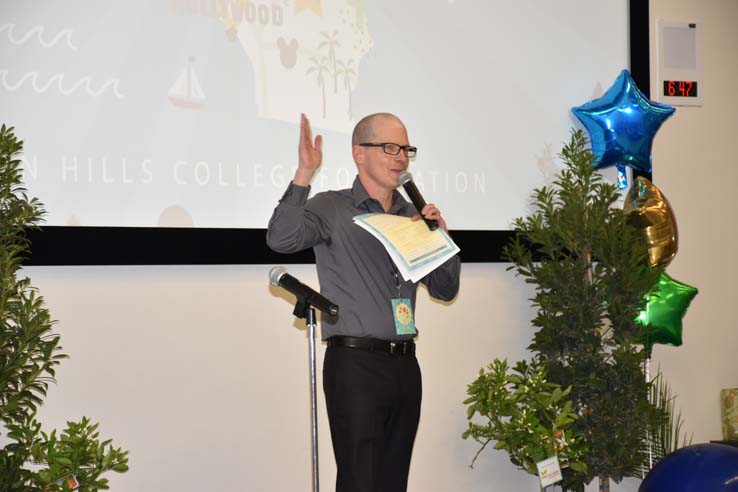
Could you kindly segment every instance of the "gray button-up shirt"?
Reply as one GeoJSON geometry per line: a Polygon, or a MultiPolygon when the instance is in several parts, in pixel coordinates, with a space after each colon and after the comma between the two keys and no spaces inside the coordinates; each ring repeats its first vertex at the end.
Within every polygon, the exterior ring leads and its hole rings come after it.
{"type": "MultiPolygon", "coordinates": [[[[381,243],[370,234],[353,222],[353,217],[366,213],[384,213],[381,203],[369,196],[357,176],[351,189],[323,192],[307,200],[310,188],[290,184],[275,210],[268,227],[267,242],[270,248],[280,253],[291,253],[312,247],[315,254],[321,293],[340,307],[337,318],[322,317],[322,339],[337,335],[377,338],[387,340],[413,339],[413,335],[397,335],[390,299],[397,297],[397,277],[400,282],[400,297],[410,298],[414,313],[417,283],[403,280],[381,243]]],[[[433,297],[446,301],[453,299],[459,290],[460,259],[457,255],[421,280],[433,297]]],[[[389,213],[409,217],[417,215],[416,209],[395,190],[389,213]]]]}

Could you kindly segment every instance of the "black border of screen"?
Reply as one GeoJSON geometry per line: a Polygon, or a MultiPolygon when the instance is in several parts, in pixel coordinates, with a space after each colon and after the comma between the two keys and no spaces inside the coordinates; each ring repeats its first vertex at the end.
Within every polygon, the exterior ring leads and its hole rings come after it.
{"type": "MultiPolygon", "coordinates": [[[[297,264],[314,263],[314,256],[311,250],[289,255],[275,253],[266,246],[264,229],[188,228],[44,226],[27,232],[31,243],[31,254],[24,265],[209,265],[254,264],[297,264]]],[[[648,97],[650,92],[649,39],[649,0],[629,0],[629,32],[630,70],[637,85],[648,97]]],[[[463,262],[503,262],[502,249],[513,237],[514,231],[451,230],[452,237],[461,249],[461,257],[463,262]]]]}

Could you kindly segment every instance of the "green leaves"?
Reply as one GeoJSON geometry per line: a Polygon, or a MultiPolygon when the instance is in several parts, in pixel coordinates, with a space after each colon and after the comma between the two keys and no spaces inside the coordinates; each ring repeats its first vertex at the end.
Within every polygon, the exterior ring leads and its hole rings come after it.
{"type": "Polygon", "coordinates": [[[58,337],[51,333],[52,322],[49,314],[43,305],[43,300],[30,285],[28,278],[18,279],[17,273],[21,265],[23,256],[28,253],[28,243],[25,237],[25,227],[37,224],[41,219],[43,211],[37,200],[28,200],[21,185],[22,174],[21,161],[15,157],[22,149],[22,144],[15,136],[12,128],[0,127],[0,365],[0,420],[14,422],[21,418],[29,411],[34,412],[45,396],[49,381],[53,381],[54,369],[61,357],[58,337]]]}
{"type": "Polygon", "coordinates": [[[652,422],[647,437],[643,443],[643,453],[650,456],[649,462],[643,464],[642,473],[646,473],[651,470],[650,463],[654,464],[667,455],[678,449],[692,444],[692,438],[687,439],[687,433],[683,430],[684,422],[680,413],[675,406],[675,396],[660,370],[659,370],[650,387],[650,401],[665,418],[652,422]]]}
{"type": "Polygon", "coordinates": [[[648,402],[649,385],[642,370],[646,356],[642,346],[643,335],[634,320],[645,304],[645,295],[658,279],[661,270],[648,266],[646,244],[626,221],[622,210],[613,206],[619,197],[617,187],[603,181],[593,168],[594,158],[582,131],[572,131],[571,138],[560,154],[564,167],[552,186],[537,189],[532,192],[533,214],[515,220],[516,237],[504,250],[504,258],[512,264],[510,268],[528,284],[535,286],[535,294],[531,301],[537,312],[531,323],[537,328],[529,348],[534,354],[534,365],[545,371],[546,377],[555,388],[530,388],[531,380],[525,384],[502,377],[500,365],[491,365],[491,375],[477,380],[469,389],[481,397],[484,387],[492,392],[485,406],[475,399],[477,413],[490,420],[488,425],[475,427],[470,423],[469,437],[478,437],[483,445],[492,440],[509,453],[513,462],[529,470],[529,460],[539,452],[529,436],[544,435],[546,429],[564,428],[581,440],[583,452],[562,483],[565,490],[580,490],[595,477],[609,477],[618,481],[626,476],[640,476],[640,466],[646,458],[642,443],[647,430],[664,418],[663,412],[648,402]],[[525,408],[528,434],[515,434],[514,419],[525,408]],[[559,412],[554,418],[542,411],[549,405],[558,405],[559,412]],[[523,394],[518,393],[522,386],[529,387],[523,394]]]}
{"type": "MultiPolygon", "coordinates": [[[[559,385],[547,381],[545,367],[518,362],[511,373],[507,360],[495,359],[486,370],[481,369],[478,378],[467,387],[468,398],[464,401],[467,407],[468,429],[461,435],[465,439],[472,438],[483,445],[473,459],[472,466],[481,452],[490,442],[495,441],[494,448],[507,450],[512,462],[529,473],[537,474],[536,463],[556,454],[572,463],[576,463],[580,471],[586,470],[586,465],[579,461],[586,450],[583,438],[571,429],[578,416],[572,412],[572,402],[567,399],[571,388],[562,389],[559,385]]],[[[576,470],[572,468],[566,474],[571,474],[576,470]]]]}
{"type": "Polygon", "coordinates": [[[128,470],[128,452],[113,447],[110,440],[99,441],[98,424],[93,424],[86,416],[79,422],[68,422],[65,429],[58,438],[55,430],[50,435],[42,434],[42,439],[36,441],[31,448],[31,459],[37,463],[44,463],[48,467],[35,474],[34,481],[45,490],[66,490],[65,479],[74,476],[79,484],[78,492],[90,492],[107,488],[107,480],[99,477],[104,473],[110,471],[124,472],[128,470]]]}
{"type": "Polygon", "coordinates": [[[128,468],[128,452],[112,446],[109,440],[100,442],[96,424],[85,417],[79,422],[68,422],[65,430],[59,435],[56,430],[46,434],[35,417],[61,360],[67,357],[61,350],[60,337],[51,331],[54,323],[41,297],[28,278],[17,278],[23,259],[30,252],[25,230],[40,223],[45,211],[36,199],[29,199],[22,184],[22,165],[17,156],[22,150],[22,143],[16,138],[12,128],[0,127],[0,425],[0,437],[4,447],[0,448],[0,492],[72,491],[71,477],[77,477],[79,492],[93,492],[108,488],[108,481],[100,475],[109,471],[125,472],[128,468]]]}

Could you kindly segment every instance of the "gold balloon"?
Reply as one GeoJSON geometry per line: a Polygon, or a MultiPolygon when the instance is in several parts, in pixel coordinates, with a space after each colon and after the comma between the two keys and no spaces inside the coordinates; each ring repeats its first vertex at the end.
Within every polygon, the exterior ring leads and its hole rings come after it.
{"type": "Polygon", "coordinates": [[[675,216],[669,203],[660,190],[647,179],[639,176],[634,181],[625,198],[625,203],[623,209],[627,216],[629,223],[642,232],[648,246],[650,266],[667,266],[677,253],[678,245],[678,236],[675,216]]]}

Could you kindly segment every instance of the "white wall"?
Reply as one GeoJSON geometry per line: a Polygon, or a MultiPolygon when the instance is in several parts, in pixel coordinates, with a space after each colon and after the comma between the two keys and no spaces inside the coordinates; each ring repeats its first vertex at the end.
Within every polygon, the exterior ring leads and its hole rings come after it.
{"type": "MultiPolygon", "coordinates": [[[[102,432],[131,450],[131,472],[113,479],[115,491],[168,491],[199,490],[230,491],[280,491],[307,490],[310,482],[309,389],[306,330],[296,327],[288,300],[267,284],[268,265],[230,267],[122,267],[28,268],[28,272],[46,298],[63,337],[64,350],[73,357],[59,369],[59,384],[51,389],[42,417],[51,425],[62,426],[65,420],[85,415],[102,422],[102,432]]],[[[422,332],[419,343],[425,393],[422,421],[415,451],[411,491],[487,490],[493,481],[503,490],[535,489],[535,483],[523,473],[516,473],[503,453],[487,452],[473,472],[467,467],[477,447],[459,437],[466,426],[464,400],[466,384],[472,381],[480,367],[495,357],[523,358],[532,333],[528,323],[530,292],[500,265],[464,265],[462,295],[449,307],[430,300],[425,290],[420,293],[417,323],[422,332]]],[[[320,450],[323,489],[332,490],[335,471],[321,391],[320,450]]],[[[313,266],[295,266],[290,271],[307,283],[318,285],[313,266]]]]}
{"type": "MultiPolygon", "coordinates": [[[[679,252],[667,272],[675,278],[701,289],[684,320],[684,344],[679,348],[656,346],[653,360],[662,367],[679,398],[678,404],[682,409],[688,430],[694,432],[695,442],[721,438],[719,389],[738,386],[738,367],[735,356],[738,345],[738,313],[735,309],[735,280],[738,275],[738,265],[734,256],[738,248],[737,202],[735,198],[738,175],[735,141],[738,134],[738,98],[735,94],[735,82],[738,78],[736,55],[738,51],[738,2],[731,0],[712,0],[706,3],[683,0],[652,0],[654,14],[651,20],[692,21],[700,23],[704,106],[699,108],[679,107],[676,113],[661,129],[654,145],[654,182],[665,194],[675,210],[680,235],[679,252]]],[[[652,94],[656,93],[655,47],[652,42],[652,94]]],[[[652,40],[656,37],[652,22],[652,40]]]]}
{"type": "MultiPolygon", "coordinates": [[[[48,302],[70,360],[63,362],[41,415],[49,426],[63,427],[65,421],[86,415],[101,422],[102,435],[131,450],[131,472],[111,477],[113,491],[289,491],[310,489],[310,461],[307,341],[305,331],[294,324],[288,299],[266,285],[269,266],[188,267],[36,267],[25,269],[48,302]]],[[[654,179],[676,210],[680,233],[680,252],[668,271],[673,277],[701,289],[684,320],[684,345],[679,348],[656,346],[654,357],[680,397],[678,403],[696,442],[720,438],[719,389],[738,386],[738,372],[734,360],[738,315],[733,308],[733,283],[738,274],[738,265],[731,256],[738,247],[733,190],[738,182],[734,144],[738,130],[738,99],[733,94],[738,72],[734,54],[738,51],[738,1],[721,0],[699,3],[686,0],[652,0],[653,19],[701,21],[704,91],[704,108],[682,108],[662,127],[654,146],[654,179]]],[[[500,264],[463,265],[461,295],[447,307],[429,300],[426,292],[420,292],[417,321],[420,328],[419,353],[424,380],[423,412],[411,470],[410,490],[416,492],[539,490],[534,480],[512,466],[503,452],[486,450],[472,471],[467,466],[476,450],[475,444],[459,438],[465,427],[464,389],[481,367],[496,357],[523,358],[532,333],[528,300],[532,292],[500,264]]],[[[321,394],[320,409],[321,486],[332,491],[335,471],[321,394]]],[[[318,285],[313,266],[295,266],[290,271],[308,283],[318,285]]],[[[639,483],[630,479],[618,489],[635,492],[639,483]]]]}

